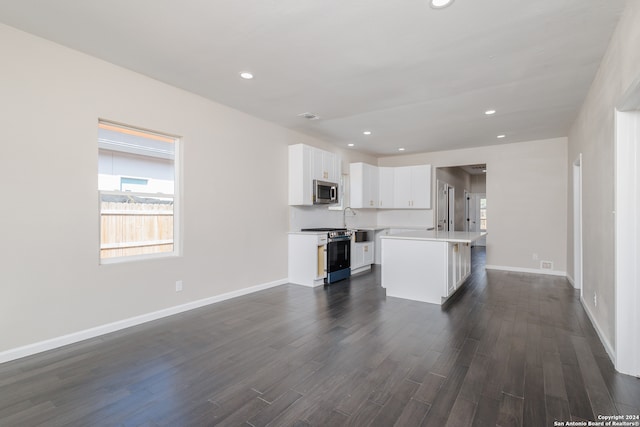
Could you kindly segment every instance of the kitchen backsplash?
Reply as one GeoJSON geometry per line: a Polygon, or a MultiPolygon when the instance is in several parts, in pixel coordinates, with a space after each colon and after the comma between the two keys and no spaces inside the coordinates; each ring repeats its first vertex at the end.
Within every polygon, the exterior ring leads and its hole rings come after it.
{"type": "MultiPolygon", "coordinates": [[[[329,227],[341,228],[343,225],[343,214],[342,210],[330,210],[325,206],[291,206],[289,209],[289,227],[290,231],[298,231],[302,228],[329,227]]],[[[346,213],[346,222],[348,228],[356,228],[359,226],[369,226],[376,225],[376,210],[371,210],[359,209],[355,211],[355,217],[349,209],[346,213]]]]}
{"type": "MultiPolygon", "coordinates": [[[[379,225],[386,226],[409,227],[429,227],[433,226],[433,210],[385,210],[355,209],[356,214],[354,217],[351,211],[347,211],[346,216],[347,228],[367,227],[379,225]]],[[[291,206],[289,209],[289,231],[298,231],[302,228],[331,227],[341,228],[343,225],[343,212],[340,210],[330,210],[325,206],[291,206]]]]}
{"type": "Polygon", "coordinates": [[[428,210],[377,210],[377,225],[407,227],[432,227],[434,224],[434,212],[433,208],[428,210]]]}

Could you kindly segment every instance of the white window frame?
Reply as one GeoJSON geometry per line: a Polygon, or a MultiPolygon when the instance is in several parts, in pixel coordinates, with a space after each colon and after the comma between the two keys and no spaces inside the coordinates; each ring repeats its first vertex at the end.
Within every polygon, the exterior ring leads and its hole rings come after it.
{"type": "MultiPolygon", "coordinates": [[[[173,194],[159,193],[150,193],[112,190],[98,190],[98,213],[97,217],[98,225],[98,259],[99,265],[105,265],[148,260],[177,257],[182,255],[181,222],[181,198],[182,188],[181,184],[182,168],[181,156],[182,150],[181,137],[174,135],[150,130],[135,126],[127,125],[107,120],[99,119],[98,125],[103,124],[167,138],[174,139],[174,154],[173,161],[174,183],[173,194]],[[131,255],[116,257],[102,258],[101,253],[103,247],[101,239],[102,226],[101,221],[102,212],[101,199],[103,194],[112,195],[122,195],[155,198],[167,198],[173,200],[173,250],[169,252],[162,252],[149,254],[131,255]]],[[[167,158],[160,155],[155,156],[149,153],[135,152],[137,154],[145,157],[156,158],[167,158]]],[[[134,152],[126,150],[111,150],[127,153],[132,153],[134,152]]],[[[97,148],[108,149],[98,142],[97,148]]]]}

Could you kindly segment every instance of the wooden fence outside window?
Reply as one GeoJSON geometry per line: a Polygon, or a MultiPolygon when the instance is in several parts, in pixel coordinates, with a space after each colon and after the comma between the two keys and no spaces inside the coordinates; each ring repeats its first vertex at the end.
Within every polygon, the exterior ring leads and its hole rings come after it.
{"type": "Polygon", "coordinates": [[[174,220],[173,203],[131,203],[109,202],[101,201],[101,236],[100,255],[102,259],[173,251],[173,224],[174,220]]]}

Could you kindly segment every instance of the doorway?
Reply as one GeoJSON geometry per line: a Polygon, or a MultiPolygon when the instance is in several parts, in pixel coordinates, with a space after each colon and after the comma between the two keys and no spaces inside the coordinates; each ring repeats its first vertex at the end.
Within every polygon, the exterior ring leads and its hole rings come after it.
{"type": "Polygon", "coordinates": [[[480,230],[481,215],[483,215],[483,223],[486,223],[486,189],[487,167],[486,163],[455,166],[436,167],[436,187],[435,208],[433,220],[437,231],[461,231],[480,230]],[[478,205],[483,202],[482,208],[478,205]],[[472,222],[477,223],[477,228],[472,222]]]}

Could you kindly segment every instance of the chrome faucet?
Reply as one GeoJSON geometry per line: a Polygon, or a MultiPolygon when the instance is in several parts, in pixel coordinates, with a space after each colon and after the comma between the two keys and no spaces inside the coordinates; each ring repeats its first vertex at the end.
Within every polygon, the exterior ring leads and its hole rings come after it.
{"type": "Polygon", "coordinates": [[[347,206],[343,210],[343,227],[346,228],[347,228],[346,223],[346,211],[349,210],[352,212],[352,216],[355,216],[356,214],[356,213],[352,208],[347,206]]]}

